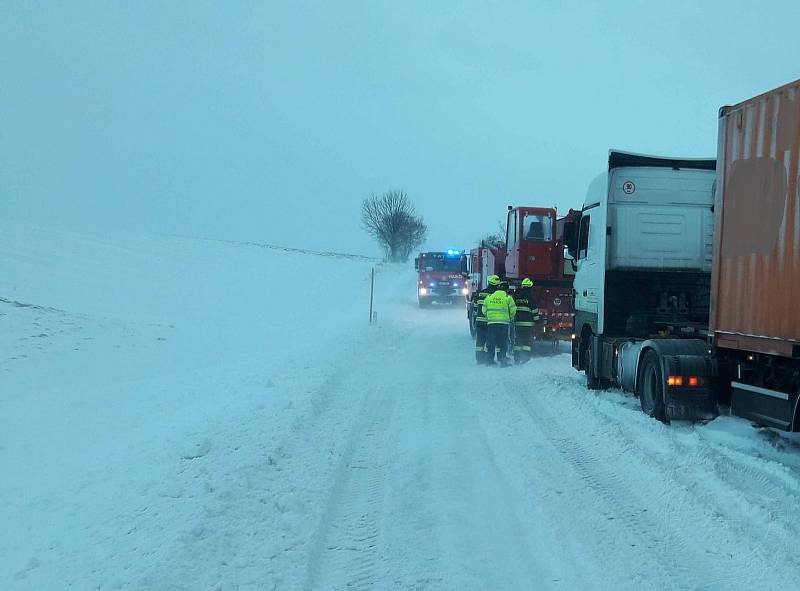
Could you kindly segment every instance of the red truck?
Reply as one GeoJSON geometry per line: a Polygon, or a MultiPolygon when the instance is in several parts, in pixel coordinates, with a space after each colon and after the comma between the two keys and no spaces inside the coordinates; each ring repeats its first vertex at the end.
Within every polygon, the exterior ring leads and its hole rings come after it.
{"type": "Polygon", "coordinates": [[[512,290],[517,287],[526,276],[534,281],[534,296],[539,306],[541,320],[535,327],[537,340],[570,340],[573,326],[572,293],[574,269],[570,261],[565,261],[563,235],[565,223],[575,218],[578,213],[571,210],[566,216],[558,219],[556,209],[524,206],[508,207],[505,253],[505,276],[512,290]]]}
{"type": "MultiPolygon", "coordinates": [[[[469,300],[476,293],[486,287],[488,275],[496,274],[506,279],[512,290],[518,288],[523,278],[528,277],[535,281],[534,296],[539,306],[541,321],[535,327],[537,340],[568,340],[571,336],[573,324],[572,297],[572,280],[574,269],[570,261],[565,261],[564,256],[563,230],[566,222],[574,219],[579,213],[571,210],[568,215],[558,219],[556,209],[524,206],[508,207],[505,245],[482,245],[471,250],[468,263],[469,277],[469,300]]],[[[470,332],[474,335],[474,323],[471,307],[467,308],[470,332]]]]}
{"type": "Polygon", "coordinates": [[[488,277],[493,274],[505,275],[505,258],[506,254],[504,245],[493,245],[483,242],[480,246],[472,249],[467,260],[468,279],[467,306],[467,315],[471,335],[475,337],[475,321],[472,308],[470,304],[481,290],[488,286],[488,277]]]}
{"type": "Polygon", "coordinates": [[[464,252],[454,249],[449,249],[445,251],[436,251],[419,253],[415,260],[415,269],[418,274],[418,283],[417,287],[418,301],[420,307],[429,307],[433,302],[448,304],[463,302],[468,294],[467,279],[467,256],[464,252]]]}

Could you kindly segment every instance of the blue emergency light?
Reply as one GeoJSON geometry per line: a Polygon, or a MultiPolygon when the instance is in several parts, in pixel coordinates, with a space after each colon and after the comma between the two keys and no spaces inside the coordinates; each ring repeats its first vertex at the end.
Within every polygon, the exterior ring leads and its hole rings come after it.
{"type": "Polygon", "coordinates": [[[446,252],[448,256],[458,256],[461,254],[459,250],[452,249],[448,249],[446,252]]]}

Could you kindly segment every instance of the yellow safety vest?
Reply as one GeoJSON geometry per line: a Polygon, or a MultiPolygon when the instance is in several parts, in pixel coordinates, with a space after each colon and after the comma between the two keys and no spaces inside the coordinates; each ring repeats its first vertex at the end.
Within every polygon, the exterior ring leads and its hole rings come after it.
{"type": "Polygon", "coordinates": [[[502,290],[498,290],[485,298],[483,305],[482,310],[487,319],[487,324],[509,324],[511,320],[516,314],[516,306],[512,297],[502,290]]]}

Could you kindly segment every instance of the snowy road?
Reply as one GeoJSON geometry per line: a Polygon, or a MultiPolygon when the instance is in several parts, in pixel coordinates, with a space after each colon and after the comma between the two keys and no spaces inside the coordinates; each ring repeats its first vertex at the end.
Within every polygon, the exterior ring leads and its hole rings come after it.
{"type": "MultiPolygon", "coordinates": [[[[593,395],[585,391],[566,354],[539,358],[527,366],[507,369],[474,367],[461,309],[419,310],[411,299],[385,302],[379,326],[350,345],[313,390],[308,406],[276,448],[276,458],[247,467],[248,488],[234,487],[229,504],[201,526],[206,535],[179,548],[186,572],[207,571],[209,583],[219,571],[212,558],[228,545],[244,564],[256,563],[263,546],[255,543],[246,523],[258,517],[240,508],[252,503],[253,486],[272,500],[263,506],[263,519],[273,518],[275,536],[261,559],[267,581],[277,589],[782,589],[793,586],[800,563],[790,550],[800,531],[798,499],[800,488],[796,448],[782,458],[774,443],[737,419],[722,418],[719,425],[665,427],[645,417],[631,400],[618,393],[593,395]],[[726,436],[755,447],[744,451],[724,442],[726,436]]],[[[185,588],[171,560],[150,576],[170,588],[185,588]]],[[[254,588],[271,588],[253,580],[254,588]]]]}
{"type": "Polygon", "coordinates": [[[314,485],[308,504],[319,506],[303,584],[309,589],[578,589],[672,589],[791,588],[800,564],[789,550],[798,534],[798,473],[773,462],[715,444],[693,426],[666,428],[647,419],[618,395],[595,397],[586,392],[565,355],[537,359],[529,366],[504,370],[473,366],[461,311],[414,309],[410,302],[396,302],[390,319],[376,331],[367,359],[347,364],[318,396],[331,404],[300,428],[291,442],[300,452],[286,469],[300,471],[300,465],[330,457],[314,485]]]}
{"type": "MultiPolygon", "coordinates": [[[[588,393],[566,354],[538,357],[526,366],[505,369],[476,367],[462,309],[418,309],[408,286],[414,279],[408,270],[384,269],[378,274],[378,325],[365,327],[361,306],[319,329],[301,324],[307,316],[272,318],[269,323],[284,330],[269,341],[276,349],[266,358],[253,333],[243,346],[256,307],[240,308],[246,279],[229,262],[246,256],[249,270],[265,255],[226,245],[213,276],[228,272],[242,286],[239,293],[211,292],[209,301],[237,311],[213,330],[229,330],[224,348],[197,347],[197,337],[210,331],[207,324],[189,332],[206,310],[199,303],[186,322],[169,308],[158,314],[169,325],[139,322],[134,314],[100,321],[70,313],[70,300],[37,300],[53,308],[27,308],[4,302],[5,342],[14,356],[5,361],[4,388],[17,394],[3,401],[0,458],[11,485],[0,492],[2,518],[11,526],[0,540],[0,580],[3,589],[250,590],[416,589],[420,590],[523,589],[795,589],[800,560],[795,550],[800,528],[800,440],[724,416],[706,425],[661,425],[640,413],[637,401],[618,392],[588,393]],[[86,366],[100,358],[107,367],[95,384],[84,374],[53,379],[62,369],[49,361],[67,355],[86,366]],[[47,427],[21,428],[30,416],[47,427]],[[15,338],[36,329],[43,339],[15,338]]],[[[169,243],[183,252],[182,266],[209,265],[209,252],[169,243]]],[[[19,287],[18,299],[32,300],[36,289],[19,287]]],[[[367,263],[349,263],[353,272],[366,276],[367,263]]],[[[329,284],[335,292],[337,271],[330,270],[329,284]]]]}

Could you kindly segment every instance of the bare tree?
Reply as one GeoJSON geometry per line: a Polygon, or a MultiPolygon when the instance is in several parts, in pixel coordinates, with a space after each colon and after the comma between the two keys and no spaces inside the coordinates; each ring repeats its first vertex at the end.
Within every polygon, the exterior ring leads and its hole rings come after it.
{"type": "Polygon", "coordinates": [[[384,250],[388,260],[394,262],[406,262],[414,249],[423,243],[427,235],[427,228],[421,216],[417,216],[415,208],[404,191],[388,191],[380,195],[373,194],[362,202],[361,215],[362,226],[380,245],[384,250]]]}
{"type": "Polygon", "coordinates": [[[479,245],[485,244],[492,247],[497,247],[504,246],[506,242],[506,227],[502,221],[497,221],[497,229],[495,233],[488,234],[488,233],[478,240],[479,245]]]}

